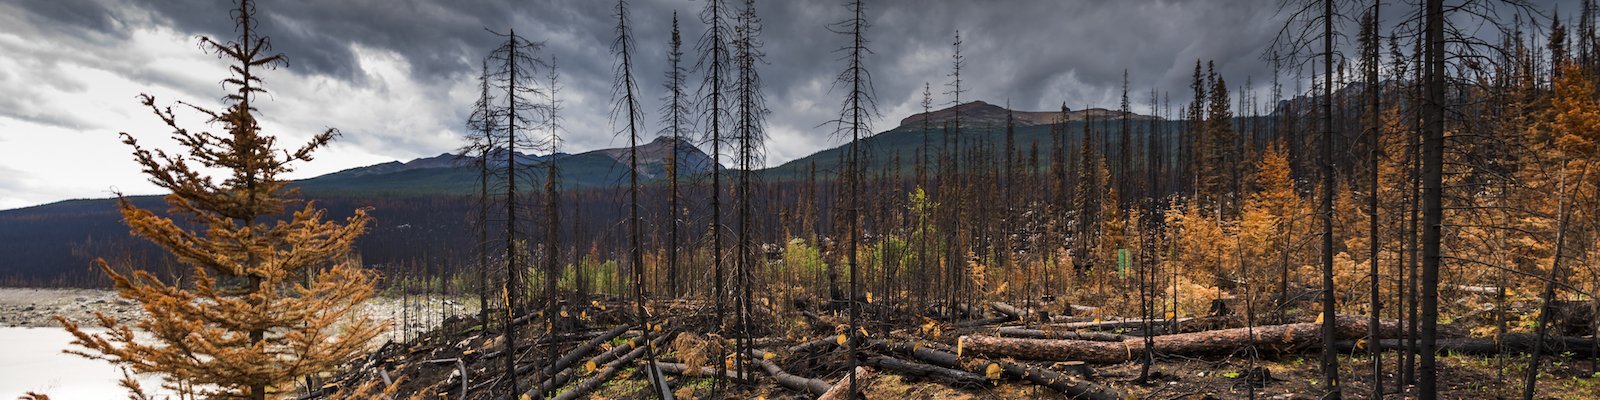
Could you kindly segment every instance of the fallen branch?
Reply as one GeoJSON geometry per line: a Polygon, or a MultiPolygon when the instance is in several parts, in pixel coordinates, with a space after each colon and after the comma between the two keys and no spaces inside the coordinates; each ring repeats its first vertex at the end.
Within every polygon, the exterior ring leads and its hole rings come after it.
{"type": "MultiPolygon", "coordinates": [[[[1152,338],[1155,348],[1162,353],[1187,356],[1228,354],[1254,343],[1262,352],[1283,353],[1302,351],[1320,345],[1321,324],[1313,323],[1292,324],[1255,327],[1253,337],[1247,328],[1227,329],[1203,332],[1158,336],[1152,338]]],[[[1120,363],[1138,359],[1145,352],[1145,339],[1137,338],[1114,342],[1080,340],[1024,339],[968,335],[959,338],[960,347],[966,351],[1025,359],[1058,361],[1073,360],[1095,363],[1120,363]]],[[[1366,336],[1368,323],[1364,317],[1345,316],[1336,319],[1336,339],[1352,339],[1366,336]]],[[[1382,324],[1380,335],[1387,337],[1398,336],[1399,330],[1395,324],[1382,324]]]]}

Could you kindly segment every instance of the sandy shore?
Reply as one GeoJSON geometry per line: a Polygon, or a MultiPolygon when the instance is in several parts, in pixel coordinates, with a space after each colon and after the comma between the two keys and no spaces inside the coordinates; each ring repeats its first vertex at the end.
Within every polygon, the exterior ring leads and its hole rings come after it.
{"type": "MultiPolygon", "coordinates": [[[[138,305],[119,298],[114,291],[90,289],[62,289],[0,288],[0,327],[60,327],[54,316],[58,315],[81,325],[95,325],[95,312],[100,312],[122,321],[130,321],[141,316],[142,312],[138,305]]],[[[409,298],[411,312],[406,312],[405,303],[400,298],[378,297],[368,301],[364,311],[373,318],[392,322],[395,333],[421,331],[439,324],[441,309],[445,315],[458,315],[476,312],[475,299],[447,298],[434,297],[425,299],[409,298]],[[409,318],[409,323],[401,324],[409,318]]]]}

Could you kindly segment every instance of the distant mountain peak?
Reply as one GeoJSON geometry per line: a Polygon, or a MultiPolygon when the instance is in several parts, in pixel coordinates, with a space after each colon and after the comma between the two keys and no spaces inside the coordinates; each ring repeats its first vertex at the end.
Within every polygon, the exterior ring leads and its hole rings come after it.
{"type": "MultiPolygon", "coordinates": [[[[648,143],[642,144],[636,147],[639,166],[637,173],[646,178],[655,178],[664,173],[664,166],[667,155],[672,153],[674,140],[671,136],[662,135],[657,137],[648,143]]],[[[709,171],[712,163],[711,158],[687,140],[679,138],[676,145],[677,155],[676,160],[682,173],[692,174],[709,171]]],[[[591,152],[602,154],[615,160],[625,166],[629,161],[629,147],[618,148],[597,150],[591,152]]]]}
{"type": "MultiPolygon", "coordinates": [[[[406,162],[392,161],[344,170],[322,176],[334,178],[365,178],[416,170],[468,167],[475,164],[480,156],[443,153],[437,156],[417,158],[406,162]]],[[[672,151],[674,140],[671,136],[660,136],[637,147],[639,164],[638,171],[643,179],[652,179],[664,176],[666,155],[672,151]]],[[[513,152],[512,157],[518,165],[534,165],[552,160],[562,161],[577,156],[592,156],[607,159],[626,170],[629,160],[627,147],[595,150],[575,155],[560,152],[544,155],[513,152]]],[[[709,171],[712,164],[711,158],[688,140],[679,139],[676,146],[679,171],[687,176],[709,171]]],[[[489,151],[486,158],[492,168],[501,168],[505,166],[507,158],[507,149],[501,147],[489,151]]],[[[607,175],[611,172],[600,172],[607,175]]]]}
{"type": "MultiPolygon", "coordinates": [[[[1058,111],[1022,111],[1012,110],[980,100],[969,102],[925,113],[914,114],[901,120],[899,127],[920,127],[925,119],[930,125],[939,126],[948,121],[953,121],[958,112],[962,118],[962,124],[966,126],[1004,126],[1009,111],[1017,126],[1030,126],[1051,124],[1058,120],[1062,113],[1058,111]]],[[[1080,121],[1092,118],[1098,119],[1121,118],[1121,112],[1102,108],[1091,108],[1073,111],[1063,105],[1062,110],[1066,113],[1068,121],[1080,121]]],[[[1154,117],[1129,112],[1129,118],[1135,120],[1148,120],[1154,117]]]]}

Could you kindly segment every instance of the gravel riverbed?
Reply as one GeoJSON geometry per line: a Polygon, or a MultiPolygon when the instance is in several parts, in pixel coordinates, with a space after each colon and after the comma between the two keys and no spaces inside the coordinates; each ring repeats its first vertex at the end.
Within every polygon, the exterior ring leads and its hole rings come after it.
{"type": "MultiPolygon", "coordinates": [[[[131,321],[140,317],[143,312],[138,304],[119,298],[113,290],[86,289],[0,288],[0,327],[59,327],[60,323],[53,318],[58,315],[83,326],[96,326],[95,312],[99,312],[121,321],[131,321]]],[[[410,298],[408,302],[396,297],[379,296],[369,300],[362,311],[375,319],[390,321],[392,334],[413,333],[428,329],[439,324],[441,311],[447,316],[475,313],[477,309],[474,299],[448,297],[410,298]],[[410,303],[410,312],[406,312],[406,303],[410,303]]]]}

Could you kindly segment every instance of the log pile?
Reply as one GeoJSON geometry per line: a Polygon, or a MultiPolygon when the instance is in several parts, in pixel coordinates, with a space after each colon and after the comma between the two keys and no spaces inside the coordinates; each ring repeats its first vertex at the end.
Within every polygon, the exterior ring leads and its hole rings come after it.
{"type": "MultiPolygon", "coordinates": [[[[1090,366],[1134,362],[1145,356],[1147,335],[1156,354],[1192,357],[1228,355],[1253,345],[1260,353],[1279,354],[1313,351],[1322,346],[1321,323],[1299,323],[1241,328],[1242,318],[1232,316],[1185,318],[1176,330],[1172,320],[1102,319],[1065,322],[1031,322],[1033,312],[1000,301],[952,307],[948,319],[927,319],[945,329],[907,327],[850,336],[864,344],[854,356],[864,368],[857,370],[856,390],[871,388],[875,376],[888,375],[964,390],[986,390],[1002,383],[1032,384],[1077,399],[1121,399],[1128,394],[1114,382],[1100,381],[1090,366]]],[[[845,398],[851,382],[843,366],[848,357],[831,315],[787,309],[790,316],[814,322],[812,330],[800,334],[816,339],[796,341],[778,336],[759,338],[761,345],[750,352],[745,377],[732,368],[724,370],[676,353],[689,350],[662,347],[682,328],[722,341],[728,340],[705,330],[704,319],[673,319],[683,326],[651,336],[661,358],[651,369],[641,363],[646,349],[635,326],[623,320],[597,323],[610,329],[569,331],[548,335],[531,335],[518,343],[516,370],[522,394],[510,396],[500,365],[510,353],[497,352],[496,333],[472,330],[441,334],[424,341],[391,345],[352,365],[352,369],[309,391],[302,399],[326,398],[332,390],[377,380],[384,375],[409,378],[405,383],[395,379],[402,393],[447,395],[452,398],[509,400],[541,394],[560,399],[585,399],[612,379],[638,380],[662,374],[698,379],[720,375],[729,388],[761,384],[790,396],[845,398]],[[640,371],[630,377],[622,372],[634,366],[640,371]]],[[[1407,344],[1394,339],[1401,334],[1395,321],[1381,321],[1379,340],[1367,340],[1367,316],[1344,316],[1334,321],[1341,350],[1373,345],[1386,350],[1401,350],[1407,344]]],[[[1494,339],[1447,337],[1438,340],[1440,351],[1477,355],[1528,352],[1539,342],[1529,334],[1508,334],[1497,343],[1494,339]]],[[[1582,357],[1595,357],[1595,338],[1559,335],[1544,341],[1548,353],[1582,357]]]]}
{"type": "Polygon", "coordinates": [[[923,345],[898,342],[874,342],[874,346],[910,356],[918,360],[941,367],[964,370],[975,375],[980,374],[986,379],[992,368],[998,368],[1004,379],[1021,380],[1047,387],[1075,399],[1110,400],[1126,398],[1125,394],[1117,389],[1081,380],[1044,368],[1001,360],[992,360],[970,357],[964,363],[962,356],[945,350],[936,349],[937,345],[923,345]]]}

